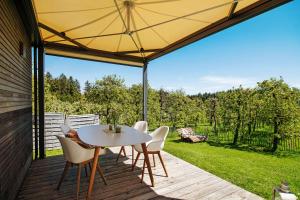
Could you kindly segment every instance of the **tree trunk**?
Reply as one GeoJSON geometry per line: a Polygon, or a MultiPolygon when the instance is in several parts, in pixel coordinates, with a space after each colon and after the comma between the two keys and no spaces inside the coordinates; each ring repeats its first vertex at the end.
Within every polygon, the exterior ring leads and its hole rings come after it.
{"type": "Polygon", "coordinates": [[[110,110],[107,106],[106,111],[106,123],[109,124],[110,124],[109,114],[109,110],[110,110]]]}
{"type": "Polygon", "coordinates": [[[252,130],[252,126],[250,121],[248,124],[248,135],[251,135],[252,130]]]}
{"type": "Polygon", "coordinates": [[[238,110],[237,124],[235,129],[234,136],[233,144],[236,145],[238,140],[240,126],[241,122],[240,121],[240,111],[238,110]]]}
{"type": "Polygon", "coordinates": [[[253,127],[252,132],[255,132],[256,130],[256,124],[257,126],[256,118],[253,123],[253,127]]]}
{"type": "Polygon", "coordinates": [[[239,134],[239,130],[241,125],[241,117],[240,108],[241,104],[240,95],[239,98],[237,102],[237,122],[236,127],[234,132],[234,136],[233,145],[236,145],[238,141],[239,134]]]}
{"type": "Polygon", "coordinates": [[[213,118],[214,124],[214,132],[217,136],[217,127],[216,116],[214,114],[213,118]]]}
{"type": "Polygon", "coordinates": [[[279,131],[279,129],[277,121],[277,117],[275,117],[274,122],[274,136],[273,141],[272,152],[275,152],[277,149],[279,141],[278,135],[279,131]]]}

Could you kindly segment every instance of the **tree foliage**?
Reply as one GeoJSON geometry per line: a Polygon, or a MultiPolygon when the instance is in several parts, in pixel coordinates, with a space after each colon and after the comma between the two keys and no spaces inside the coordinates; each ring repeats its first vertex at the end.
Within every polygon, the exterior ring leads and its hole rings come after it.
{"type": "MultiPolygon", "coordinates": [[[[222,132],[231,132],[233,136],[232,144],[238,144],[253,135],[259,130],[263,129],[270,130],[266,132],[273,140],[272,151],[276,150],[280,139],[292,135],[299,134],[300,126],[299,117],[300,109],[300,93],[299,89],[290,87],[281,79],[271,79],[257,83],[257,87],[250,89],[241,87],[215,93],[207,93],[195,95],[186,95],[183,90],[169,91],[162,89],[156,90],[148,86],[148,121],[151,130],[161,125],[167,125],[175,129],[181,127],[186,127],[190,126],[197,128],[201,124],[208,124],[216,137],[222,132]]],[[[93,82],[86,81],[84,87],[84,92],[80,93],[80,87],[79,82],[71,77],[67,77],[62,74],[57,78],[53,78],[51,74],[47,73],[45,79],[45,86],[46,108],[46,112],[63,112],[69,114],[77,114],[90,113],[99,114],[102,123],[110,124],[115,123],[131,125],[137,121],[142,120],[142,101],[143,93],[141,84],[134,84],[129,87],[125,85],[124,79],[115,75],[106,76],[99,80],[93,82]]]]}

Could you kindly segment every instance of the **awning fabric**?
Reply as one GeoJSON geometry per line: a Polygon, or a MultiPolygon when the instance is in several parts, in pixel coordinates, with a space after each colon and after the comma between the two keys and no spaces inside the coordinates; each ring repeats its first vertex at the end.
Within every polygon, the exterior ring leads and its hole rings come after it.
{"type": "Polygon", "coordinates": [[[143,66],[144,62],[154,59],[174,50],[256,15],[286,2],[288,0],[83,0],[33,0],[33,4],[41,35],[46,49],[46,53],[50,54],[77,58],[95,60],[137,66],[143,66]]]}

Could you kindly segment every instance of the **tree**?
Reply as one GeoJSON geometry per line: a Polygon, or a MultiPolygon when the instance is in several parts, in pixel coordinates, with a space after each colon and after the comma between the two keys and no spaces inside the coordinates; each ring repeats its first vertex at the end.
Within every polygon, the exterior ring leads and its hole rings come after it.
{"type": "Polygon", "coordinates": [[[159,96],[158,92],[150,87],[149,85],[148,87],[148,121],[150,129],[154,129],[158,127],[159,126],[160,116],[160,111],[159,96]]]}
{"type": "Polygon", "coordinates": [[[171,123],[173,130],[174,130],[178,127],[182,126],[185,123],[187,115],[186,116],[186,111],[185,107],[187,100],[188,97],[186,97],[184,92],[182,90],[178,90],[176,91],[170,92],[168,96],[167,97],[167,106],[166,104],[167,110],[166,110],[168,117],[168,119],[171,123]]]}
{"type": "Polygon", "coordinates": [[[89,93],[92,87],[91,83],[88,81],[85,82],[84,93],[89,93]]]}
{"type": "MultiPolygon", "coordinates": [[[[162,125],[170,125],[173,129],[190,126],[197,128],[199,124],[209,122],[212,129],[218,139],[223,138],[227,141],[236,144],[240,143],[253,144],[248,142],[260,136],[259,140],[263,138],[272,138],[272,150],[275,151],[281,138],[290,136],[294,134],[299,134],[300,126],[299,116],[300,110],[300,90],[296,88],[291,88],[281,79],[271,79],[259,83],[255,89],[250,88],[246,89],[241,87],[214,93],[207,93],[187,96],[182,90],[172,91],[167,91],[163,89],[155,90],[148,85],[148,121],[150,130],[162,125]],[[233,136],[232,141],[228,141],[228,137],[224,137],[224,134],[233,136]]],[[[94,83],[85,82],[84,95],[80,94],[80,85],[78,81],[72,77],[68,77],[63,74],[55,78],[48,72],[45,76],[45,88],[46,112],[63,112],[67,114],[79,114],[90,113],[99,114],[101,119],[102,123],[113,123],[114,119],[118,119],[117,123],[131,125],[137,121],[142,120],[143,93],[141,84],[135,84],[129,87],[126,87],[123,79],[114,75],[106,76],[94,83]]],[[[261,145],[256,142],[255,145],[261,145]]]]}
{"type": "Polygon", "coordinates": [[[291,134],[295,131],[295,127],[297,127],[297,123],[299,123],[299,107],[297,104],[297,92],[291,88],[281,79],[275,79],[271,78],[273,79],[268,80],[258,83],[258,87],[256,89],[259,94],[259,98],[263,99],[263,104],[262,108],[266,116],[267,123],[273,127],[273,141],[272,152],[276,151],[278,146],[279,140],[282,136],[286,135],[291,134]]]}
{"type": "Polygon", "coordinates": [[[140,84],[134,84],[129,88],[128,93],[129,91],[129,99],[130,109],[128,109],[127,114],[128,117],[129,115],[129,119],[127,121],[130,123],[128,124],[132,124],[142,119],[143,115],[142,105],[143,97],[143,92],[142,85],[140,84]]]}
{"type": "Polygon", "coordinates": [[[161,126],[162,124],[165,120],[167,116],[167,96],[169,95],[168,92],[161,88],[158,92],[159,98],[159,105],[160,109],[159,118],[159,125],[161,126]]]}
{"type": "Polygon", "coordinates": [[[213,129],[215,134],[217,135],[218,134],[217,127],[217,109],[218,105],[217,101],[218,101],[216,97],[213,97],[208,99],[209,101],[209,116],[210,114],[209,119],[211,127],[213,124],[213,129]]]}
{"type": "Polygon", "coordinates": [[[124,81],[124,80],[119,77],[115,75],[108,75],[110,76],[106,76],[101,80],[96,80],[95,84],[91,88],[89,93],[87,93],[86,97],[88,101],[102,105],[101,108],[101,116],[105,118],[106,123],[109,124],[113,122],[113,114],[116,113],[120,115],[120,119],[122,117],[121,115],[123,112],[128,102],[128,93],[125,86],[124,81]]]}

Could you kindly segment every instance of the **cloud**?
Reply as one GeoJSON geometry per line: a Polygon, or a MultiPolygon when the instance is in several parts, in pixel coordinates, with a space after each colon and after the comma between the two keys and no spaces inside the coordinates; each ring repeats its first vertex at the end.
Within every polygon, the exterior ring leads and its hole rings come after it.
{"type": "Polygon", "coordinates": [[[188,94],[195,94],[207,92],[213,92],[222,91],[230,89],[239,87],[241,85],[244,87],[248,88],[252,88],[256,86],[257,80],[254,78],[249,77],[227,76],[216,76],[206,75],[208,76],[203,76],[197,79],[188,79],[180,80],[176,79],[176,83],[172,82],[164,84],[162,84],[158,87],[155,87],[155,85],[153,85],[155,89],[163,88],[169,91],[173,91],[181,89],[187,93],[188,94]]]}
{"type": "Polygon", "coordinates": [[[204,92],[213,92],[222,91],[230,89],[234,87],[236,88],[242,85],[244,87],[250,88],[255,86],[257,81],[253,78],[249,77],[245,77],[225,76],[218,76],[206,75],[208,76],[203,76],[199,78],[199,85],[197,85],[198,90],[203,93],[204,92]]]}
{"type": "Polygon", "coordinates": [[[238,77],[224,76],[202,76],[204,77],[200,77],[200,81],[212,84],[219,84],[232,86],[247,85],[255,83],[256,82],[249,78],[238,77]]]}

